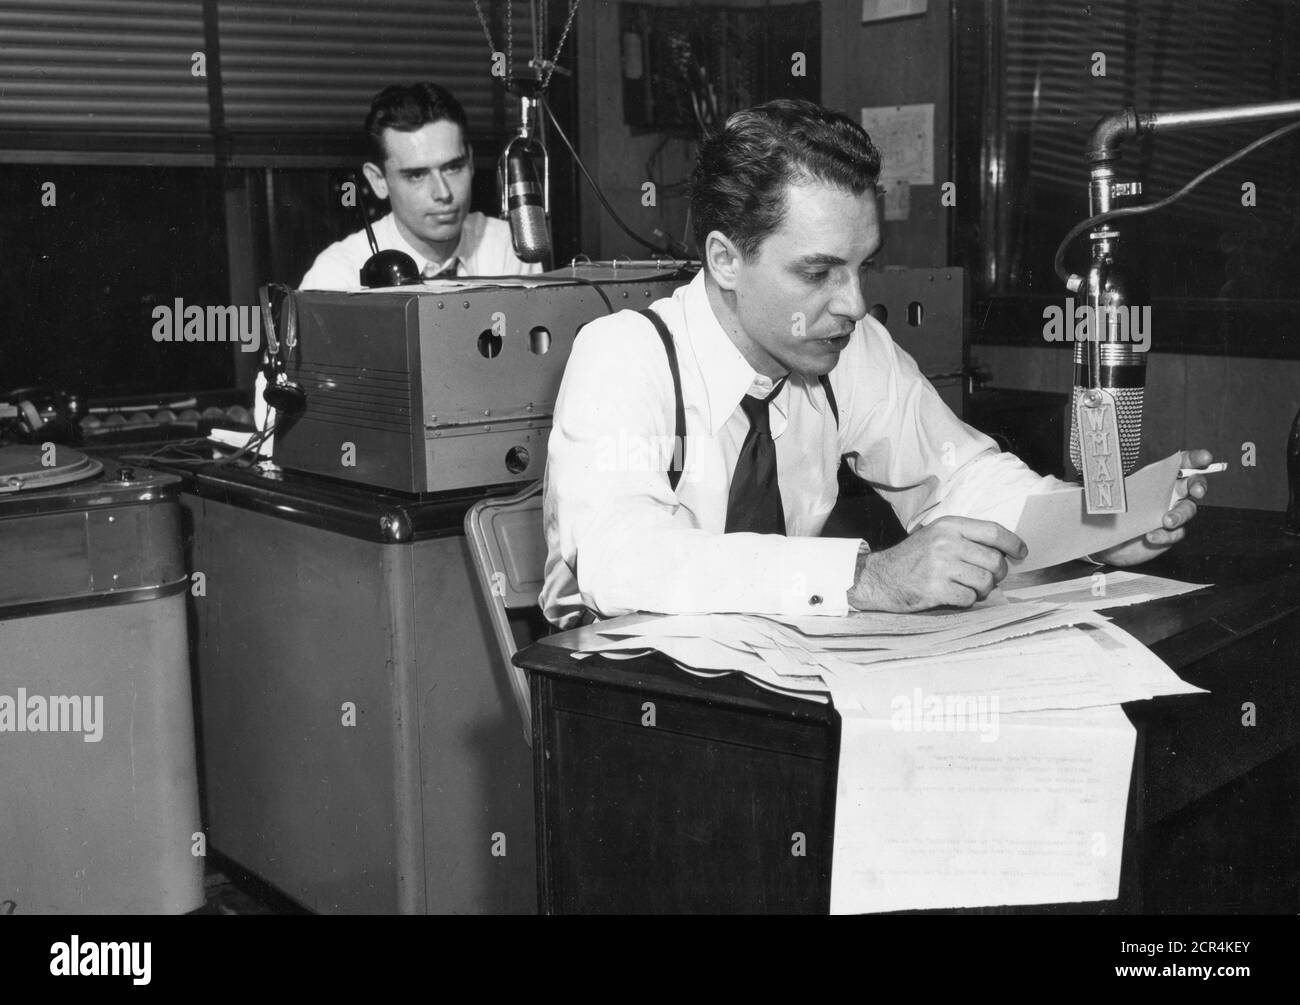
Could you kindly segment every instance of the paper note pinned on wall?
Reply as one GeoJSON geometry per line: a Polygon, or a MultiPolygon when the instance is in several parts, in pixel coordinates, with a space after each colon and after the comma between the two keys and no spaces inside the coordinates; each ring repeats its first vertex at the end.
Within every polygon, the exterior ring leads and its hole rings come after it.
{"type": "Polygon", "coordinates": [[[879,182],[888,189],[900,180],[912,185],[934,185],[934,104],[930,104],[861,108],[861,123],[880,152],[882,160],[879,182]]]}
{"type": "Polygon", "coordinates": [[[861,18],[863,24],[925,14],[927,9],[927,0],[863,0],[861,18]]]}
{"type": "Polygon", "coordinates": [[[1010,562],[1011,572],[1028,572],[1095,554],[1161,527],[1164,514],[1170,508],[1182,456],[1181,451],[1127,476],[1128,509],[1127,513],[1086,516],[1082,488],[1069,487],[1027,497],[1015,532],[1029,546],[1027,559],[1010,562]]]}

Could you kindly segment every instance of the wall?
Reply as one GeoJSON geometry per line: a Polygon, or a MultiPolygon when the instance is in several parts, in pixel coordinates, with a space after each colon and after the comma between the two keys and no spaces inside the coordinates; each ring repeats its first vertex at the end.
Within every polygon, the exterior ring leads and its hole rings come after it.
{"type": "MultiPolygon", "coordinates": [[[[932,0],[926,15],[862,26],[860,0],[822,0],[822,102],[857,118],[863,105],[935,103],[935,181],[945,180],[949,158],[950,21],[945,0],[932,0]]],[[[653,208],[641,206],[641,184],[648,179],[644,163],[663,138],[657,134],[634,136],[623,122],[618,2],[614,0],[593,0],[580,8],[576,52],[582,76],[578,104],[582,127],[579,150],[615,208],[633,230],[652,238],[656,226],[681,239],[687,226],[685,198],[664,198],[653,208]]],[[[913,188],[910,220],[884,224],[883,265],[940,266],[948,263],[948,224],[937,185],[913,188]]],[[[646,254],[604,214],[584,183],[580,200],[582,247],[592,258],[646,254]]],[[[693,163],[688,143],[673,139],[661,159],[663,174],[669,181],[686,177],[693,163]]],[[[732,6],[763,6],[765,0],[725,0],[732,6]]],[[[665,6],[685,6],[684,0],[663,0],[665,6]]]]}
{"type": "Polygon", "coordinates": [[[927,13],[898,20],[861,24],[861,0],[823,0],[823,102],[858,119],[862,107],[934,103],[934,185],[912,187],[909,220],[883,223],[882,265],[940,266],[949,265],[949,209],[940,206],[940,185],[950,177],[950,62],[951,20],[947,0],[929,0],[927,13]]]}
{"type": "MultiPolygon", "coordinates": [[[[642,206],[642,184],[649,179],[644,164],[664,138],[659,134],[636,135],[623,123],[622,92],[622,54],[619,27],[619,4],[613,0],[595,0],[582,5],[578,18],[578,39],[575,49],[581,78],[578,108],[581,123],[580,152],[586,165],[621,218],[635,232],[656,243],[667,243],[653,233],[656,227],[680,240],[684,237],[687,216],[685,198],[664,198],[654,207],[642,206]]],[[[585,181],[580,181],[581,247],[590,258],[645,257],[651,254],[626,235],[601,207],[585,181]]],[[[660,161],[661,177],[669,182],[687,177],[693,164],[691,145],[681,140],[671,140],[660,161]]],[[[689,6],[682,0],[664,0],[663,6],[689,6]]]]}

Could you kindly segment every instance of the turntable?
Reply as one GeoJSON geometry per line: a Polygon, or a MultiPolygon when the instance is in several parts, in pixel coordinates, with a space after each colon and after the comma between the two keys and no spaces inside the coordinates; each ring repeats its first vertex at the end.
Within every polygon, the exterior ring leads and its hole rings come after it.
{"type": "Polygon", "coordinates": [[[14,446],[0,449],[0,493],[41,490],[94,477],[102,472],[103,464],[78,451],[49,444],[42,447],[32,446],[14,446]]]}

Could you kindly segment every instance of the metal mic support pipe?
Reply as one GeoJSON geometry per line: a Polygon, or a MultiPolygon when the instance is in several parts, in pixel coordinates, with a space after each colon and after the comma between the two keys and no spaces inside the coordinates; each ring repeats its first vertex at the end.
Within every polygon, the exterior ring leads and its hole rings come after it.
{"type": "Polygon", "coordinates": [[[1131,105],[1098,121],[1090,135],[1087,147],[1088,160],[1094,163],[1112,160],[1119,156],[1117,148],[1126,139],[1144,132],[1166,132],[1218,126],[1283,117],[1300,117],[1300,100],[1287,100],[1214,109],[1153,113],[1138,113],[1131,105]]]}
{"type": "Polygon", "coordinates": [[[1102,293],[1104,282],[1105,260],[1095,261],[1087,276],[1087,293],[1086,300],[1090,321],[1089,336],[1083,344],[1086,363],[1086,382],[1083,386],[1090,389],[1101,389],[1101,343],[1100,332],[1096,330],[1096,322],[1101,317],[1102,293]]]}
{"type": "Polygon", "coordinates": [[[1210,127],[1289,116],[1300,116],[1300,100],[1283,101],[1236,106],[1218,109],[1196,110],[1178,112],[1152,113],[1140,116],[1140,131],[1161,132],[1204,127],[1210,127]]]}
{"type": "Polygon", "coordinates": [[[535,97],[527,94],[521,94],[521,121],[519,138],[529,142],[532,155],[540,160],[540,169],[542,185],[543,209],[548,218],[550,214],[550,188],[549,153],[540,139],[534,139],[534,132],[538,129],[533,119],[544,96],[540,90],[535,97]]]}
{"type": "Polygon", "coordinates": [[[520,94],[521,106],[521,120],[519,130],[519,137],[526,140],[531,138],[533,126],[532,122],[533,118],[534,100],[529,94],[520,94]]]}

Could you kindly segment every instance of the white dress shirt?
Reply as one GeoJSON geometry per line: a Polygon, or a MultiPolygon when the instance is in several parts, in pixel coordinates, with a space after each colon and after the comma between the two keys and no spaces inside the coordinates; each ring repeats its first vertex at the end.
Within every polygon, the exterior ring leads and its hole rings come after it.
{"type": "MultiPolygon", "coordinates": [[[[399,250],[410,256],[422,274],[435,274],[454,259],[460,259],[459,276],[525,275],[542,272],[541,263],[524,263],[514,254],[508,222],[473,212],[466,216],[457,248],[445,262],[434,262],[417,252],[405,239],[397,228],[394,216],[391,212],[372,225],[379,250],[399,250]]],[[[360,270],[372,255],[366,234],[362,229],[329,246],[319,254],[299,285],[302,290],[361,291],[360,270]]]]}
{"type": "Polygon", "coordinates": [[[838,428],[819,381],[792,374],[771,405],[771,424],[788,536],[724,532],[731,477],[750,423],[738,405],[745,393],[767,395],[775,382],[754,372],[719,324],[708,301],[702,274],[653,306],[675,336],[686,414],[685,468],[675,493],[665,474],[672,454],[675,399],[665,348],[649,321],[629,311],[589,323],[576,339],[557,398],[545,477],[544,511],[548,553],[541,602],[547,618],[565,628],[577,623],[584,607],[606,617],[641,610],[669,613],[720,612],[834,614],[848,610],[846,591],[853,585],[860,540],[817,537],[837,499],[837,471],[841,456],[890,503],[908,531],[947,514],[992,520],[1014,530],[1026,495],[1061,484],[1037,474],[956,417],[885,328],[869,316],[860,321],[830,377],[839,412],[838,428]]]}

